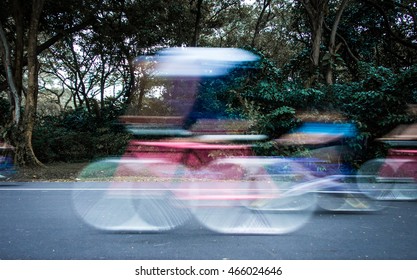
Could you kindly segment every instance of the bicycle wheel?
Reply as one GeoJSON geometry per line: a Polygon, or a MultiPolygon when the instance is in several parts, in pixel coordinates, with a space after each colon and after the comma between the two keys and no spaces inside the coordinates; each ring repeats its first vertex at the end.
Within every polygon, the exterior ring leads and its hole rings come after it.
{"type": "Polygon", "coordinates": [[[140,160],[123,158],[125,159],[108,159],[93,163],[81,172],[80,177],[81,181],[74,190],[73,195],[74,207],[81,218],[88,224],[98,229],[114,231],[160,231],[167,230],[177,227],[190,217],[186,208],[181,206],[169,195],[172,191],[168,176],[159,177],[162,163],[158,160],[140,160]]]}
{"type": "Polygon", "coordinates": [[[147,182],[145,187],[139,186],[131,190],[131,201],[138,217],[147,223],[161,230],[168,230],[173,229],[183,224],[189,219],[191,215],[187,205],[181,199],[180,195],[187,187],[188,169],[180,164],[168,162],[158,162],[156,161],[143,164],[129,165],[129,172],[132,176],[146,174],[146,180],[147,182]]]}
{"type": "Polygon", "coordinates": [[[135,212],[130,202],[130,194],[129,187],[126,183],[113,181],[119,163],[119,159],[107,159],[92,163],[82,170],[78,177],[79,181],[74,183],[72,195],[73,206],[75,211],[83,221],[89,225],[101,230],[117,230],[124,229],[129,230],[133,227],[129,221],[135,218],[135,212]]]}
{"type": "Polygon", "coordinates": [[[380,200],[386,200],[395,199],[395,193],[393,192],[395,188],[395,183],[396,161],[389,160],[385,159],[373,159],[363,164],[358,171],[357,174],[356,182],[359,189],[361,191],[369,197],[373,199],[380,200]]]}
{"type": "Polygon", "coordinates": [[[264,167],[278,162],[260,158],[235,158],[215,161],[206,168],[204,172],[206,176],[195,183],[191,189],[194,193],[194,199],[192,203],[192,210],[195,217],[202,225],[214,231],[229,234],[282,234],[294,231],[306,223],[315,207],[312,193],[299,192],[295,196],[295,192],[291,195],[285,194],[295,186],[296,182],[289,180],[284,181],[282,177],[273,178],[264,167]]]}
{"type": "Polygon", "coordinates": [[[409,159],[411,160],[405,160],[400,163],[396,171],[395,176],[394,193],[396,200],[417,200],[417,161],[409,159]]]}
{"type": "Polygon", "coordinates": [[[323,190],[317,192],[317,204],[322,210],[336,212],[356,212],[377,211],[381,210],[386,206],[383,202],[373,199],[358,189],[356,182],[356,176],[351,176],[338,175],[325,178],[327,187],[323,187],[323,190]]]}

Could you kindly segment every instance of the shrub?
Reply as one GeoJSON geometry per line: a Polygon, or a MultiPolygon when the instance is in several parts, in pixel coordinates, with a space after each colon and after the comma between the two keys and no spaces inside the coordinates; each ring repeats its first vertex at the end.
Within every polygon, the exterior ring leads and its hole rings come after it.
{"type": "Polygon", "coordinates": [[[50,162],[76,162],[95,159],[96,158],[122,154],[130,136],[117,122],[115,117],[101,116],[100,118],[89,114],[86,110],[81,108],[76,110],[66,111],[57,116],[47,116],[39,117],[34,130],[33,139],[33,147],[38,159],[45,163],[50,162]]]}

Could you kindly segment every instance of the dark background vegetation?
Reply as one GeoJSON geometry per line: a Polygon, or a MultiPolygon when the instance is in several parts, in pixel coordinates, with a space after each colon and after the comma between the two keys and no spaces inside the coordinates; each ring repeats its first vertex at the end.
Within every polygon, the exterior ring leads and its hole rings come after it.
{"type": "MultiPolygon", "coordinates": [[[[0,46],[2,67],[0,71],[0,137],[16,147],[16,163],[23,166],[43,163],[84,161],[99,157],[122,154],[127,142],[131,137],[118,122],[118,116],[131,113],[145,115],[163,113],[166,92],[156,96],[150,94],[152,87],[157,85],[143,65],[135,68],[134,61],[137,56],[153,54],[160,48],[173,46],[236,47],[248,49],[261,57],[258,67],[244,74],[233,72],[225,79],[201,81],[201,109],[230,116],[243,116],[253,123],[253,130],[276,139],[302,121],[298,118],[300,111],[318,115],[322,112],[332,112],[357,125],[360,133],[349,142],[359,161],[384,155],[385,147],[374,140],[384,135],[400,124],[415,122],[415,116],[406,109],[417,101],[417,5],[415,1],[385,0],[376,1],[336,0],[266,0],[250,1],[228,0],[217,1],[205,0],[164,0],[104,1],[82,0],[65,1],[57,0],[1,0],[0,18],[2,39],[0,46]]],[[[280,154],[269,142],[260,144],[262,153],[280,154]]]]}

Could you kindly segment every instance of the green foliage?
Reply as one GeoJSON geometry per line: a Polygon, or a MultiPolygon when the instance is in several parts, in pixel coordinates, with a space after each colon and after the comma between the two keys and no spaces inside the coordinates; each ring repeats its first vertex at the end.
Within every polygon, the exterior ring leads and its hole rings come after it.
{"type": "Polygon", "coordinates": [[[412,99],[412,92],[399,84],[404,82],[403,75],[398,75],[394,73],[389,69],[381,67],[374,67],[364,64],[362,64],[362,72],[363,80],[359,82],[355,82],[348,84],[338,84],[333,87],[332,90],[341,109],[352,119],[358,122],[363,129],[368,131],[371,135],[376,137],[384,134],[398,124],[409,121],[409,117],[405,110],[406,106],[412,99]]]}
{"type": "Polygon", "coordinates": [[[268,135],[272,138],[276,138],[290,130],[298,124],[296,116],[297,112],[312,109],[320,108],[326,98],[326,94],[320,89],[310,88],[306,89],[299,80],[295,80],[289,79],[285,72],[280,69],[269,59],[261,55],[262,59],[259,65],[259,70],[252,74],[240,91],[240,96],[245,100],[244,104],[247,105],[241,110],[245,114],[257,124],[256,128],[259,133],[268,135]]]}
{"type": "Polygon", "coordinates": [[[345,66],[345,62],[341,55],[336,53],[335,54],[329,53],[331,52],[327,52],[323,55],[322,60],[322,66],[325,67],[329,67],[329,66],[334,69],[336,69],[336,67],[340,67],[345,66]]]}
{"type": "MultiPolygon", "coordinates": [[[[400,124],[413,122],[413,117],[406,112],[407,104],[417,102],[416,79],[417,67],[413,66],[398,73],[385,67],[377,67],[364,63],[358,64],[358,81],[339,83],[329,86],[322,85],[311,88],[304,88],[301,80],[288,78],[288,72],[277,69],[264,57],[259,69],[241,89],[240,94],[245,100],[245,107],[243,111],[250,119],[256,123],[256,128],[259,133],[267,134],[272,138],[276,138],[296,127],[299,122],[297,112],[332,112],[344,116],[346,120],[353,122],[357,125],[358,133],[356,137],[350,139],[345,143],[354,151],[352,159],[358,156],[363,159],[384,155],[387,147],[375,139],[383,136],[400,124]]],[[[290,149],[281,149],[277,152],[277,147],[271,143],[263,143],[256,148],[261,154],[278,155],[288,155],[298,151],[290,149]]]]}
{"type": "MultiPolygon", "coordinates": [[[[415,1],[351,1],[343,13],[337,32],[337,53],[331,55],[327,46],[329,32],[324,32],[321,50],[321,66],[311,67],[312,32],[308,17],[300,1],[272,1],[267,17],[259,17],[263,4],[259,1],[218,1],[203,1],[201,20],[197,22],[195,1],[175,0],[169,2],[161,0],[109,1],[74,0],[70,1],[46,1],[40,21],[39,56],[43,72],[61,74],[55,67],[60,68],[67,62],[62,57],[71,55],[68,47],[79,46],[89,63],[71,63],[67,72],[69,80],[62,80],[77,106],[84,104],[98,92],[94,87],[101,86],[100,93],[108,86],[122,87],[118,98],[127,97],[137,85],[131,65],[126,63],[135,57],[164,46],[191,45],[195,40],[202,46],[242,47],[245,43],[262,49],[260,67],[246,76],[234,72],[229,78],[202,82],[201,95],[197,100],[195,111],[201,115],[221,117],[246,117],[255,123],[254,129],[275,138],[297,125],[297,111],[337,111],[356,123],[360,129],[359,142],[364,143],[383,135],[398,124],[413,121],[405,112],[406,103],[417,103],[416,58],[415,1]],[[336,84],[329,87],[321,84],[327,66],[335,67],[334,76],[336,84]],[[71,78],[72,71],[82,73],[87,69],[94,73],[79,79],[71,78]],[[63,38],[75,40],[67,46],[63,38]],[[358,59],[370,64],[357,64],[358,59]],[[83,86],[94,91],[82,91],[83,86]]],[[[117,153],[118,142],[122,144],[124,135],[121,128],[112,124],[119,114],[120,105],[113,106],[109,101],[98,115],[92,108],[65,112],[58,116],[46,116],[38,119],[34,139],[35,149],[43,161],[89,158],[94,154],[117,153]]],[[[0,13],[0,19],[10,46],[18,48],[17,33],[19,21],[13,18],[12,3],[18,4],[16,8],[23,16],[22,27],[27,28],[32,8],[23,1],[6,0],[0,13]]],[[[340,1],[329,1],[325,19],[326,26],[331,27],[340,1]]],[[[156,108],[163,111],[160,99],[145,100],[143,113],[154,113],[156,108]]],[[[0,127],[11,118],[7,101],[0,99],[0,127]]],[[[7,89],[5,71],[0,71],[2,91],[7,89]]],[[[19,50],[10,57],[17,68],[19,50]]],[[[21,38],[25,41],[28,33],[25,28],[21,38]]]]}
{"type": "Polygon", "coordinates": [[[417,103],[417,64],[414,65],[400,72],[400,75],[397,76],[397,82],[396,84],[397,88],[401,90],[401,92],[402,92],[412,96],[411,97],[410,103],[417,103]]]}
{"type": "Polygon", "coordinates": [[[291,107],[287,106],[281,106],[276,109],[264,115],[260,115],[257,121],[257,127],[260,133],[270,135],[273,137],[277,136],[289,130],[294,126],[295,122],[294,116],[295,114],[295,109],[291,107]]]}
{"type": "Polygon", "coordinates": [[[196,98],[193,110],[195,115],[192,117],[201,118],[219,118],[232,117],[227,112],[227,104],[234,102],[234,95],[230,94],[235,87],[236,85],[235,81],[239,78],[234,79],[230,77],[220,77],[213,79],[207,79],[201,82],[199,87],[198,94],[196,98]]]}
{"type": "Polygon", "coordinates": [[[34,150],[38,158],[43,162],[74,162],[95,159],[93,158],[104,157],[111,155],[119,155],[123,153],[126,145],[130,137],[116,121],[116,117],[120,115],[121,109],[119,106],[112,107],[108,104],[101,112],[101,117],[96,116],[89,114],[83,107],[76,110],[66,111],[57,116],[47,116],[39,117],[34,130],[33,141],[34,150]]]}
{"type": "Polygon", "coordinates": [[[357,82],[342,84],[336,84],[328,89],[334,96],[334,104],[348,119],[356,123],[360,132],[357,137],[354,146],[356,150],[362,153],[365,158],[376,157],[374,156],[384,154],[385,146],[374,141],[377,138],[383,136],[400,124],[409,123],[414,119],[406,112],[407,104],[413,101],[413,97],[414,93],[411,85],[412,81],[410,72],[416,71],[414,67],[408,71],[398,74],[387,68],[381,67],[374,67],[367,64],[361,64],[360,68],[362,80],[357,82]]]}

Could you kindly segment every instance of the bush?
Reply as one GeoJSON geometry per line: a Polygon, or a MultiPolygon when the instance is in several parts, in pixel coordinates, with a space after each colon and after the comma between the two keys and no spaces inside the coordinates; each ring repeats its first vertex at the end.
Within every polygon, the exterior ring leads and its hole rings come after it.
{"type": "Polygon", "coordinates": [[[413,122],[413,117],[409,115],[405,109],[408,103],[413,102],[413,87],[410,87],[411,78],[407,81],[406,77],[410,76],[408,72],[399,73],[395,73],[389,69],[381,67],[375,67],[365,64],[361,64],[362,77],[362,81],[343,84],[337,84],[329,88],[329,93],[334,95],[334,104],[348,119],[356,123],[359,130],[354,147],[362,156],[364,160],[385,155],[386,146],[374,140],[383,136],[401,124],[413,122]]]}
{"type": "Polygon", "coordinates": [[[124,131],[123,127],[117,124],[116,119],[103,116],[99,118],[91,115],[83,109],[78,109],[71,111],[66,111],[57,116],[44,116],[39,118],[35,127],[33,137],[33,147],[38,159],[45,163],[52,162],[76,162],[90,160],[96,158],[122,154],[129,139],[130,135],[124,131]]]}
{"type": "MultiPolygon", "coordinates": [[[[352,150],[355,158],[359,157],[359,161],[386,155],[386,145],[374,140],[383,136],[399,125],[415,121],[415,117],[409,115],[406,110],[407,104],[412,103],[417,103],[417,83],[415,77],[417,73],[417,65],[398,73],[383,67],[377,67],[363,63],[359,64],[360,76],[358,81],[335,84],[330,86],[317,84],[314,88],[305,88],[301,80],[291,79],[263,57],[260,70],[252,76],[239,93],[250,107],[246,112],[250,112],[247,116],[256,122],[256,128],[259,133],[267,134],[272,138],[278,138],[282,134],[287,132],[298,125],[297,112],[315,112],[327,111],[344,116],[346,121],[353,122],[358,128],[358,135],[346,142],[352,150]]],[[[259,148],[262,154],[287,155],[288,151],[276,152],[272,144],[262,144],[259,148]]]]}

